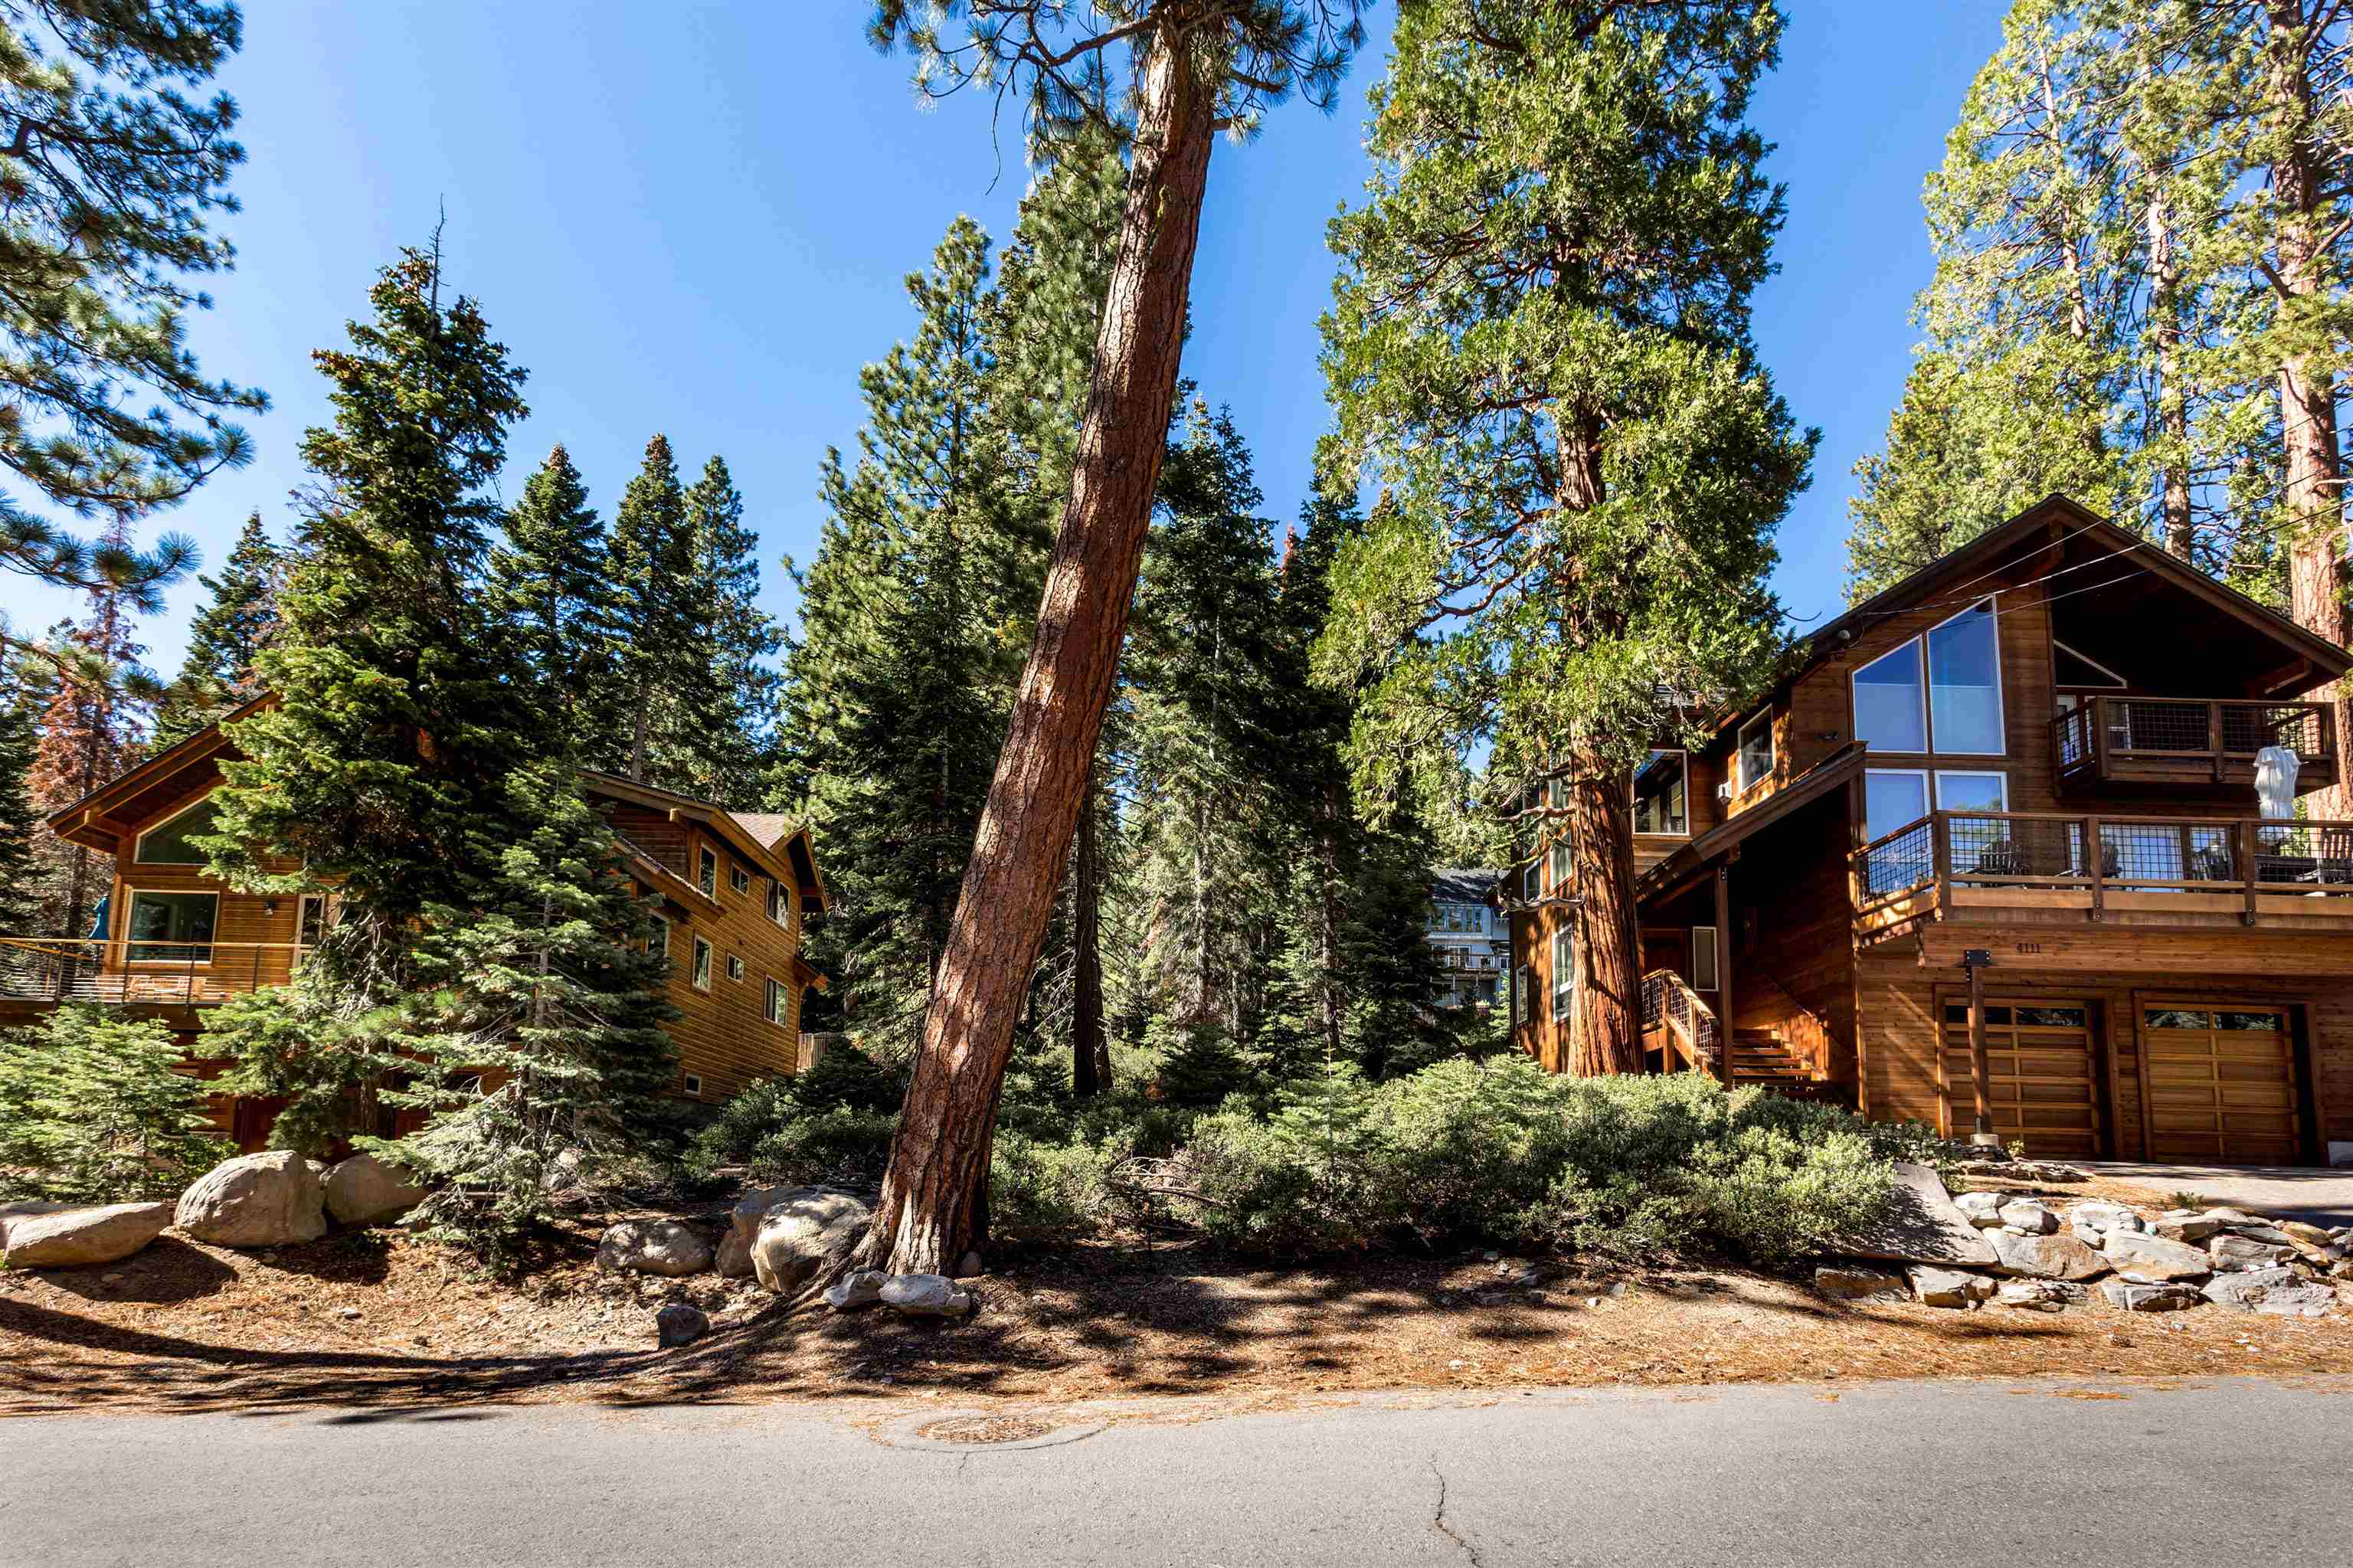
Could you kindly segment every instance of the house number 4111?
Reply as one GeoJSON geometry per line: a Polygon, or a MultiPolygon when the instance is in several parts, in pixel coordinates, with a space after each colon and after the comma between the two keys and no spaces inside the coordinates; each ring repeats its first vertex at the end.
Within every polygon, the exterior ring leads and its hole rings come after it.
{"type": "Polygon", "coordinates": [[[2041,942],[2021,941],[2015,944],[2015,951],[2020,954],[2039,954],[2043,950],[2041,942]]]}

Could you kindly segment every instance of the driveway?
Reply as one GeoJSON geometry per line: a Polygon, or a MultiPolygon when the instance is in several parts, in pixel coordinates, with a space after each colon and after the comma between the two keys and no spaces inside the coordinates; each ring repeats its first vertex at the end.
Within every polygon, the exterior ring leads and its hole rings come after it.
{"type": "Polygon", "coordinates": [[[241,1568],[470,1568],[554,1564],[647,1568],[906,1563],[1221,1568],[1496,1568],[1582,1563],[1621,1568],[1868,1568],[1945,1563],[2199,1568],[2243,1556],[2284,1563],[2343,1563],[2353,1523],[2346,1481],[2346,1378],[2130,1385],[2036,1380],[1338,1399],[1314,1407],[1234,1414],[1203,1401],[1035,1410],[1044,1433],[1008,1424],[964,1432],[1033,1443],[944,1443],[922,1432],[957,1413],[944,1404],[599,1407],[581,1404],[200,1415],[63,1415],[0,1422],[0,1562],[11,1568],[236,1563],[241,1568]]]}
{"type": "Polygon", "coordinates": [[[2100,1176],[2149,1187],[2162,1193],[2189,1191],[2213,1203],[2239,1206],[2271,1217],[2295,1219],[2330,1227],[2353,1224],[2353,1169],[2243,1167],[2162,1164],[2125,1161],[2070,1161],[2100,1176]]]}

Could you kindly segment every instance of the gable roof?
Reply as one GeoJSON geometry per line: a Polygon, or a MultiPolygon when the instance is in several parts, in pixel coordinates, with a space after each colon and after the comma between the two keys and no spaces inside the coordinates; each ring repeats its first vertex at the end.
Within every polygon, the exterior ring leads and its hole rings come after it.
{"type": "MultiPolygon", "coordinates": [[[[679,820],[699,821],[742,856],[778,880],[790,880],[806,904],[822,914],[833,900],[816,864],[810,836],[793,818],[773,813],[737,813],[678,792],[641,784],[592,769],[580,770],[585,792],[608,799],[632,800],[679,820]]],[[[222,727],[278,701],[272,692],[246,704],[171,747],[148,758],[116,779],[49,814],[47,823],[61,838],[117,854],[129,824],[110,819],[114,810],[167,786],[173,776],[237,751],[222,727]]]]}
{"type": "MultiPolygon", "coordinates": [[[[1795,682],[1844,649],[1866,628],[1999,570],[2011,555],[2035,544],[2082,541],[2106,553],[2121,569],[2145,570],[2276,642],[2314,667],[2314,684],[2353,671],[2353,653],[2305,629],[2287,617],[2214,578],[2139,535],[2097,514],[2066,496],[2054,493],[1832,619],[1810,636],[1797,662],[1777,683],[1769,696],[1776,701],[1795,682]]],[[[1720,716],[1718,731],[1754,715],[1759,705],[1755,703],[1720,716]]]]}

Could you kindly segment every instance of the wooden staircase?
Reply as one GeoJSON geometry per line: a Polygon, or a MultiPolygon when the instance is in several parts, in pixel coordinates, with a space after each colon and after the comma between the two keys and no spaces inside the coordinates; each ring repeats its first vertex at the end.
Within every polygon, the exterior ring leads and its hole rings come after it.
{"type": "Polygon", "coordinates": [[[1739,1029],[1733,1032],[1731,1045],[1731,1076],[1733,1087],[1756,1086],[1793,1097],[1839,1104],[1841,1098],[1834,1086],[1815,1077],[1811,1065],[1799,1056],[1774,1032],[1759,1029],[1739,1029]]]}

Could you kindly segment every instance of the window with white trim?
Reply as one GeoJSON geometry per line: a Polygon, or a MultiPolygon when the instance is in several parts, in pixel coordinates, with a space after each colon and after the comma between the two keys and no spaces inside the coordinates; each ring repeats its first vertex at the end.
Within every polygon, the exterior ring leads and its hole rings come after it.
{"type": "Polygon", "coordinates": [[[730,885],[733,891],[738,894],[749,893],[751,883],[750,873],[741,863],[730,861],[730,885]]]}
{"type": "Polygon", "coordinates": [[[1694,991],[1714,992],[1719,989],[1718,930],[1712,926],[1692,927],[1692,984],[1694,991]]]}
{"type": "Polygon", "coordinates": [[[690,1097],[701,1096],[702,1086],[700,1075],[693,1074],[682,1074],[681,1078],[681,1089],[683,1094],[690,1097]]]}
{"type": "Polygon", "coordinates": [[[1772,777],[1776,765],[1776,757],[1772,711],[1768,708],[1742,727],[1737,736],[1738,787],[1744,792],[1772,777]]]}
{"type": "Polygon", "coordinates": [[[783,1026],[790,1027],[789,991],[783,983],[771,977],[766,980],[766,1017],[769,1022],[783,1026]]]}
{"type": "Polygon", "coordinates": [[[726,978],[732,982],[740,982],[744,979],[745,971],[744,961],[741,956],[730,954],[725,960],[726,978]]]}
{"type": "Polygon", "coordinates": [[[707,939],[698,936],[693,938],[691,982],[695,989],[707,991],[712,988],[713,948],[707,939]]]}
{"type": "Polygon", "coordinates": [[[1531,968],[1525,965],[1515,968],[1514,989],[1517,1002],[1517,1022],[1524,1025],[1532,1022],[1534,1015],[1534,990],[1531,968]]]}
{"type": "Polygon", "coordinates": [[[1572,931],[1561,930],[1552,938],[1551,1016],[1556,1022],[1568,1017],[1577,982],[1577,958],[1572,931]]]}
{"type": "Polygon", "coordinates": [[[793,900],[790,893],[781,881],[774,881],[771,885],[768,905],[768,916],[772,923],[784,929],[790,930],[793,926],[793,900]]]}
{"type": "Polygon", "coordinates": [[[715,897],[717,882],[718,856],[708,846],[700,848],[699,854],[697,885],[705,895],[715,897]]]}

